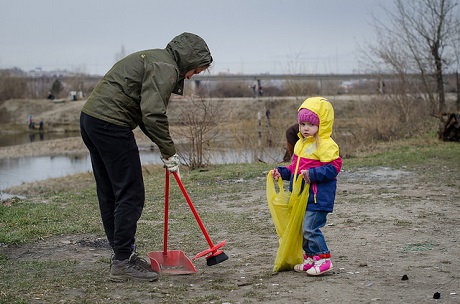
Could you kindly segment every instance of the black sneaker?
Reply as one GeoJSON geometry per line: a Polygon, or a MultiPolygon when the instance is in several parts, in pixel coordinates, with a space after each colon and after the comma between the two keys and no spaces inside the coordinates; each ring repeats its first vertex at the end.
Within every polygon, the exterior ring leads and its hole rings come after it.
{"type": "Polygon", "coordinates": [[[129,280],[149,281],[150,282],[158,280],[158,275],[156,272],[147,270],[142,266],[130,261],[130,259],[119,261],[121,260],[113,260],[110,270],[110,274],[109,279],[115,282],[123,282],[129,280]]]}
{"type": "Polygon", "coordinates": [[[138,253],[134,252],[130,255],[129,260],[129,262],[137,265],[141,267],[142,267],[148,271],[153,272],[151,265],[148,261],[138,256],[138,253]]]}

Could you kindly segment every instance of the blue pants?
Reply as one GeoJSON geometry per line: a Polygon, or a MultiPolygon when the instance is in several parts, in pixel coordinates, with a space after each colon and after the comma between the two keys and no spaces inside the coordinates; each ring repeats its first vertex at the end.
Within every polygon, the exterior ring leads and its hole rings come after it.
{"type": "Polygon", "coordinates": [[[329,253],[329,250],[326,244],[325,239],[320,229],[325,226],[328,212],[322,211],[306,211],[303,222],[303,249],[307,256],[312,257],[316,255],[325,254],[329,253]]]}
{"type": "Polygon", "coordinates": [[[100,213],[107,238],[114,251],[115,259],[122,260],[129,258],[134,244],[138,221],[141,215],[144,206],[145,194],[139,151],[132,130],[128,127],[118,126],[92,117],[81,112],[80,121],[80,129],[82,138],[90,153],[93,171],[96,182],[100,213]]]}

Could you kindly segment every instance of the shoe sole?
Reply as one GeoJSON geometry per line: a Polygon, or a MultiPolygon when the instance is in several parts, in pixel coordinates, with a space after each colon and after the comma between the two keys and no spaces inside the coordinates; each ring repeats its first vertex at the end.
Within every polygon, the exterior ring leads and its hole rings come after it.
{"type": "Polygon", "coordinates": [[[308,276],[319,276],[327,273],[333,271],[333,268],[332,267],[327,270],[319,273],[311,274],[307,272],[306,272],[308,276]]]}
{"type": "Polygon", "coordinates": [[[158,277],[152,278],[139,278],[135,277],[119,276],[110,275],[109,278],[110,281],[119,283],[124,282],[131,280],[147,282],[153,282],[158,280],[158,277]]]}

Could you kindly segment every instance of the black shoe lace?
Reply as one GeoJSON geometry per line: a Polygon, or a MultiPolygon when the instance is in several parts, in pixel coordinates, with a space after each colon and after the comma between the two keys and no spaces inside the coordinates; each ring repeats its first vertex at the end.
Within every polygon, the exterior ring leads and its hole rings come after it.
{"type": "Polygon", "coordinates": [[[127,267],[129,268],[133,268],[138,271],[143,272],[149,272],[143,267],[142,266],[130,261],[131,262],[129,262],[127,267]]]}
{"type": "Polygon", "coordinates": [[[143,268],[147,270],[147,268],[150,268],[150,266],[148,262],[144,259],[139,257],[137,253],[132,253],[129,259],[129,263],[131,263],[143,268]]]}

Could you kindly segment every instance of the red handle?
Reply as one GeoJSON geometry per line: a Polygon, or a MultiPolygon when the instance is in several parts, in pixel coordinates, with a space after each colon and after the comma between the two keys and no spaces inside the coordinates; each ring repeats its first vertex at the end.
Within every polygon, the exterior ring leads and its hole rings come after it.
{"type": "Polygon", "coordinates": [[[214,246],[202,222],[190,198],[183,185],[177,172],[173,172],[173,174],[185,198],[192,212],[208,243],[210,247],[211,248],[215,247],[214,246]]]}
{"type": "Polygon", "coordinates": [[[169,183],[170,175],[168,170],[166,168],[165,188],[165,205],[164,224],[164,249],[163,253],[166,257],[167,253],[167,242],[168,232],[168,228],[169,200],[169,183]]]}

